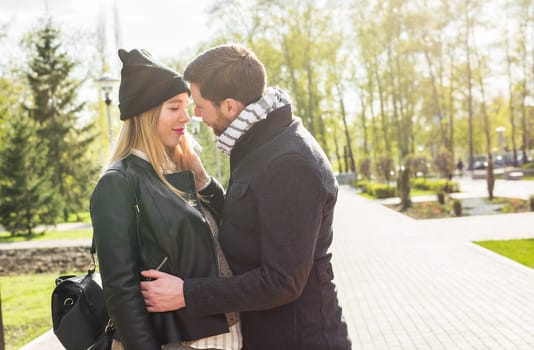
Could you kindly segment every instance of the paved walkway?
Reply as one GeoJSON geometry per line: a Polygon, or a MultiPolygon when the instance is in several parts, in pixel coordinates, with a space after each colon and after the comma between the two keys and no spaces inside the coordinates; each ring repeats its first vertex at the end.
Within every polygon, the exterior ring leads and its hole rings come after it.
{"type": "MultiPolygon", "coordinates": [[[[481,248],[470,242],[476,240],[534,237],[534,213],[511,214],[417,221],[381,206],[378,202],[360,198],[350,187],[342,186],[336,211],[334,245],[335,279],[354,349],[534,349],[534,270],[481,248]]],[[[52,333],[48,332],[23,348],[23,350],[46,349],[51,350],[62,349],[52,333]]]]}
{"type": "Polygon", "coordinates": [[[471,240],[499,239],[534,237],[534,213],[511,214],[416,221],[355,195],[351,189],[344,187],[336,214],[334,251],[336,280],[353,344],[353,349],[534,349],[534,270],[471,244],[471,240]]]}

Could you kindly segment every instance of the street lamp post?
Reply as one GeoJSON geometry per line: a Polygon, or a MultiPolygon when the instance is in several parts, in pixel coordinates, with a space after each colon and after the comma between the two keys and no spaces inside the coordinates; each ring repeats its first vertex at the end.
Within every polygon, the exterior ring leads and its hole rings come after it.
{"type": "Polygon", "coordinates": [[[499,151],[502,153],[500,154],[504,153],[504,133],[506,129],[502,126],[499,126],[495,129],[498,135],[498,137],[499,151]]]}
{"type": "Polygon", "coordinates": [[[103,91],[105,95],[104,97],[104,101],[106,105],[107,113],[108,135],[110,147],[112,146],[113,142],[113,136],[111,114],[111,108],[110,110],[112,100],[111,99],[111,92],[113,88],[114,83],[120,81],[106,72],[103,76],[96,80],[96,81],[103,91]]]}

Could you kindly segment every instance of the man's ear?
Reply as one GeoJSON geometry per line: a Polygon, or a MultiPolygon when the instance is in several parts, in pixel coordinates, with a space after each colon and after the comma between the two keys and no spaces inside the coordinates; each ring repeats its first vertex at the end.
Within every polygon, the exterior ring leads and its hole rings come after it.
{"type": "Polygon", "coordinates": [[[244,108],[245,107],[242,102],[239,101],[232,98],[226,98],[226,99],[222,101],[220,105],[220,109],[223,114],[227,119],[232,121],[236,119],[244,108]]]}

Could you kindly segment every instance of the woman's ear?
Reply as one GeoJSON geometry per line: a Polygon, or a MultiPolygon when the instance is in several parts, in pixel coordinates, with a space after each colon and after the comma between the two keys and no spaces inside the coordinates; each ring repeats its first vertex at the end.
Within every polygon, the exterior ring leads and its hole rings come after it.
{"type": "Polygon", "coordinates": [[[236,119],[244,108],[245,107],[242,102],[239,101],[232,98],[226,98],[226,99],[222,101],[220,107],[221,111],[223,114],[227,119],[232,121],[236,119]]]}

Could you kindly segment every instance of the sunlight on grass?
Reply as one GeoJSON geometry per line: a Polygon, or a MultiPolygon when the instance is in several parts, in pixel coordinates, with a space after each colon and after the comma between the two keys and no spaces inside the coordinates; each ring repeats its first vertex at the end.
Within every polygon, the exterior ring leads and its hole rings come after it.
{"type": "Polygon", "coordinates": [[[481,246],[511,259],[529,267],[534,268],[534,238],[529,239],[521,239],[497,241],[479,241],[473,242],[481,246]]]}
{"type": "Polygon", "coordinates": [[[0,243],[15,242],[25,241],[32,240],[39,240],[62,239],[72,239],[87,238],[91,238],[92,233],[92,229],[76,229],[72,230],[50,231],[50,232],[35,234],[31,236],[20,235],[12,237],[9,232],[0,232],[0,243]]]}
{"type": "Polygon", "coordinates": [[[90,216],[90,212],[88,211],[86,212],[81,212],[73,214],[72,213],[70,214],[69,215],[67,222],[71,223],[75,222],[90,223],[91,221],[90,216]]]}
{"type": "Polygon", "coordinates": [[[435,196],[436,194],[436,192],[432,190],[426,190],[416,189],[412,188],[410,191],[410,195],[413,197],[416,196],[428,196],[432,195],[435,196]]]}
{"type": "Polygon", "coordinates": [[[22,346],[51,328],[51,321],[50,300],[52,291],[54,287],[54,281],[58,274],[41,274],[10,276],[4,276],[0,277],[0,282],[1,300],[6,346],[6,350],[13,350],[18,349],[22,346]]]}
{"type": "Polygon", "coordinates": [[[359,196],[369,199],[376,199],[376,196],[371,195],[367,193],[365,193],[361,192],[363,193],[358,193],[359,196]]]}

